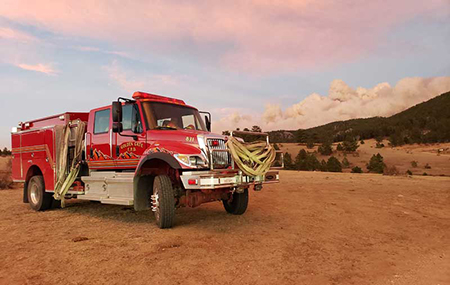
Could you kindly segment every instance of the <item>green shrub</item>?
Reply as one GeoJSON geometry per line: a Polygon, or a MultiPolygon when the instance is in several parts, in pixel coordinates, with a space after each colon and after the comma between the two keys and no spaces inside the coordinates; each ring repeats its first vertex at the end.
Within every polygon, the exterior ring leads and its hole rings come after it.
{"type": "Polygon", "coordinates": [[[368,172],[377,173],[383,173],[385,168],[386,168],[386,165],[383,160],[383,157],[378,153],[377,155],[373,155],[370,160],[367,166],[367,169],[370,171],[368,172]]]}
{"type": "Polygon", "coordinates": [[[418,167],[418,162],[416,161],[411,161],[411,166],[414,168],[418,167]]]}
{"type": "Polygon", "coordinates": [[[331,142],[325,142],[321,145],[319,146],[318,151],[320,154],[325,155],[331,155],[333,151],[332,148],[331,142]]]}
{"type": "Polygon", "coordinates": [[[303,148],[296,157],[295,162],[295,169],[300,170],[309,171],[320,170],[321,166],[320,162],[317,160],[316,156],[312,153],[307,153],[303,148]]]}
{"type": "Polygon", "coordinates": [[[363,173],[363,172],[362,168],[361,168],[357,166],[356,166],[352,168],[351,173],[363,173]]]}
{"type": "Polygon", "coordinates": [[[377,141],[376,146],[376,148],[382,148],[386,146],[382,143],[378,143],[377,141]]]}
{"type": "Polygon", "coordinates": [[[333,156],[332,156],[328,159],[327,164],[327,171],[332,172],[342,172],[342,166],[338,159],[333,156]]]}
{"type": "Polygon", "coordinates": [[[345,156],[344,159],[342,161],[342,167],[345,168],[349,168],[350,166],[350,164],[347,158],[345,156]]]}
{"type": "Polygon", "coordinates": [[[294,166],[292,159],[292,156],[288,153],[286,152],[284,155],[284,168],[288,170],[292,170],[295,169],[294,166]]]}
{"type": "Polygon", "coordinates": [[[344,149],[341,143],[338,143],[337,148],[336,147],[337,151],[343,151],[344,149]]]}
{"type": "Polygon", "coordinates": [[[344,151],[350,152],[354,152],[359,146],[357,141],[356,138],[347,137],[343,142],[342,146],[344,151]]]}
{"type": "Polygon", "coordinates": [[[406,172],[406,174],[411,176],[414,174],[408,169],[406,172]]]}
{"type": "Polygon", "coordinates": [[[320,164],[320,171],[325,172],[327,172],[328,171],[327,166],[327,162],[324,160],[322,160],[320,164]]]}

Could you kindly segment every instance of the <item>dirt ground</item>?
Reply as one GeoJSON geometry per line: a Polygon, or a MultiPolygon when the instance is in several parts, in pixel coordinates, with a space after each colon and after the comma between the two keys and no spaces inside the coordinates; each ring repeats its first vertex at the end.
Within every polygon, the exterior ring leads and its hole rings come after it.
{"type": "MultiPolygon", "coordinates": [[[[423,175],[423,173],[435,176],[450,176],[450,143],[419,145],[415,144],[398,147],[389,147],[387,139],[383,143],[387,146],[383,148],[375,148],[376,141],[371,139],[362,144],[355,153],[346,154],[347,159],[351,163],[351,167],[343,170],[345,172],[350,172],[352,166],[358,166],[362,168],[364,172],[368,172],[366,166],[373,154],[380,153],[384,158],[385,163],[389,166],[395,166],[398,170],[400,174],[404,174],[408,169],[415,175],[423,175]],[[412,167],[412,161],[417,163],[416,167],[412,167]],[[426,168],[427,163],[431,168],[426,168]]],[[[281,151],[290,153],[294,160],[300,150],[304,149],[310,152],[317,151],[318,145],[311,149],[307,149],[305,145],[301,145],[296,143],[283,143],[279,144],[281,151]]],[[[344,159],[344,153],[336,151],[333,155],[341,161],[344,159]]],[[[317,157],[319,161],[323,159],[327,160],[330,156],[323,156],[317,153],[317,157]]],[[[332,149],[336,150],[336,144],[334,144],[332,149]]]]}
{"type": "Polygon", "coordinates": [[[219,202],[202,205],[198,209],[178,209],[176,227],[168,230],[159,230],[149,212],[135,212],[129,208],[84,201],[70,200],[66,208],[37,213],[21,202],[21,189],[0,190],[0,253],[0,284],[270,284],[450,284],[450,177],[396,177],[367,174],[330,173],[281,171],[281,184],[267,186],[260,192],[251,192],[248,212],[241,216],[227,215],[219,202]]]}

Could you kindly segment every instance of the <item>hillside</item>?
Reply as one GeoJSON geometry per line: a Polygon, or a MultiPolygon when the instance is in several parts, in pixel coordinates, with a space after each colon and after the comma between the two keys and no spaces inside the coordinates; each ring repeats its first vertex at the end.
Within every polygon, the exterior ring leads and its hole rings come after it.
{"type": "Polygon", "coordinates": [[[421,103],[402,112],[387,118],[381,117],[376,117],[333,122],[328,124],[304,130],[290,131],[274,131],[270,132],[271,141],[276,142],[305,142],[309,141],[318,142],[331,139],[336,142],[344,140],[346,136],[357,137],[361,139],[367,139],[379,137],[388,137],[390,141],[393,145],[399,145],[413,143],[425,143],[446,142],[450,142],[450,91],[427,101],[421,103]]]}

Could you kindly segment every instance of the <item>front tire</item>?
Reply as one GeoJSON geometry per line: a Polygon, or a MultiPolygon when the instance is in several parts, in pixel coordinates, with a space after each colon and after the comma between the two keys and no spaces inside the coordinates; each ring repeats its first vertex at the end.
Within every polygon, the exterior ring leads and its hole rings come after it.
{"type": "Polygon", "coordinates": [[[53,199],[51,193],[46,193],[45,190],[44,178],[40,174],[32,177],[28,183],[27,196],[28,194],[28,200],[31,208],[36,211],[43,211],[51,208],[53,199]]]}
{"type": "Polygon", "coordinates": [[[173,188],[172,183],[170,179],[167,175],[160,175],[155,177],[153,185],[153,194],[151,198],[151,208],[154,213],[156,221],[158,227],[162,229],[166,228],[170,228],[173,226],[175,218],[175,192],[173,188]]]}
{"type": "Polygon", "coordinates": [[[236,192],[232,194],[231,200],[223,200],[223,204],[226,211],[231,214],[236,215],[241,215],[245,213],[248,206],[248,198],[249,200],[248,193],[248,189],[245,189],[243,193],[238,193],[236,192]]]}

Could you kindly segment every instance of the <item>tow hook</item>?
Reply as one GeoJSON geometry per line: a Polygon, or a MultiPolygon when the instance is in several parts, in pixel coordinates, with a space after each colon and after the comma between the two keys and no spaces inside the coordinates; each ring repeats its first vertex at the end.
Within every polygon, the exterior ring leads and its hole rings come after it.
{"type": "Polygon", "coordinates": [[[262,184],[255,184],[254,187],[254,191],[261,191],[263,187],[262,184]]]}

